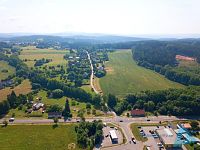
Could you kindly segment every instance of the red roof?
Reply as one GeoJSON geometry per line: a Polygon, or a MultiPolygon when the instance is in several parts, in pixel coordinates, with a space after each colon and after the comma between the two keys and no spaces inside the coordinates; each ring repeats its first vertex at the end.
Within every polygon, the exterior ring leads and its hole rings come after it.
{"type": "Polygon", "coordinates": [[[131,115],[145,115],[145,111],[141,109],[136,109],[131,111],[131,115]]]}

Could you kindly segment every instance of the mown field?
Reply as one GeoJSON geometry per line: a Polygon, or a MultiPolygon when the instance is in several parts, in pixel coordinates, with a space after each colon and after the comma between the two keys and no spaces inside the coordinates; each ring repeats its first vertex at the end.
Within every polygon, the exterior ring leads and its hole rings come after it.
{"type": "Polygon", "coordinates": [[[70,124],[68,125],[60,125],[56,128],[55,128],[51,125],[12,125],[5,127],[0,127],[0,149],[3,150],[55,150],[68,150],[72,144],[73,142],[75,145],[75,149],[73,150],[81,150],[77,147],[76,142],[76,134],[74,129],[75,125],[70,124]]]}
{"type": "Polygon", "coordinates": [[[180,84],[171,81],[167,79],[161,75],[155,72],[148,69],[146,69],[137,65],[135,61],[132,58],[132,54],[131,50],[123,50],[119,51],[116,51],[112,53],[109,53],[109,62],[106,62],[106,66],[107,74],[106,76],[100,79],[100,83],[101,89],[102,89],[104,94],[108,94],[109,93],[114,94],[120,97],[136,92],[147,90],[159,90],[171,88],[183,88],[184,86],[180,84]]]}
{"type": "Polygon", "coordinates": [[[20,59],[25,60],[25,59],[29,60],[25,62],[29,67],[33,67],[35,63],[34,59],[36,59],[38,60],[43,58],[48,59],[52,59],[52,62],[50,62],[44,65],[53,66],[55,66],[59,64],[60,65],[66,65],[67,61],[63,58],[64,55],[70,51],[65,50],[61,50],[47,49],[38,49],[32,46],[27,46],[29,47],[25,47],[21,48],[23,49],[20,54],[20,56],[19,54],[20,59]]]}
{"type": "Polygon", "coordinates": [[[7,95],[8,95],[13,91],[11,90],[15,91],[16,95],[23,94],[27,94],[31,92],[31,84],[29,80],[24,80],[21,84],[15,87],[13,88],[15,89],[10,89],[12,88],[8,87],[4,89],[0,90],[0,101],[5,100],[7,99],[7,95]]]}
{"type": "Polygon", "coordinates": [[[13,75],[15,72],[15,68],[9,65],[8,64],[8,63],[4,61],[0,61],[0,81],[6,79],[9,75],[13,75]],[[7,70],[7,72],[3,72],[6,70],[7,70]]]}

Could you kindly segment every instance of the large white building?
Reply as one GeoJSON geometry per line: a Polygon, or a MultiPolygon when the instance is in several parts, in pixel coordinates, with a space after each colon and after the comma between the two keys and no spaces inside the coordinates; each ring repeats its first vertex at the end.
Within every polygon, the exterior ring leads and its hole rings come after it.
{"type": "Polygon", "coordinates": [[[118,142],[118,138],[116,134],[115,130],[110,130],[112,131],[109,131],[112,142],[118,142]]]}

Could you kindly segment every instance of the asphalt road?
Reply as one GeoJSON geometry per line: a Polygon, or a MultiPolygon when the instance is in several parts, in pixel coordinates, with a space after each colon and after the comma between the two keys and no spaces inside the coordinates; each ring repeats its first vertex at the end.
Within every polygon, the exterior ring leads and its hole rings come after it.
{"type": "MultiPolygon", "coordinates": [[[[122,130],[127,140],[128,141],[124,144],[112,147],[106,148],[102,148],[105,150],[141,150],[143,147],[144,145],[145,144],[139,141],[136,141],[136,145],[132,142],[130,143],[131,138],[134,137],[130,128],[130,124],[133,123],[158,123],[161,121],[172,121],[179,120],[196,119],[200,119],[198,118],[178,118],[174,116],[168,117],[170,116],[157,116],[159,117],[152,116],[147,118],[147,117],[128,118],[116,116],[112,118],[96,117],[92,118],[88,118],[85,120],[90,122],[94,120],[102,120],[103,122],[110,123],[108,122],[114,123],[119,126],[122,130]],[[151,121],[147,121],[148,118],[151,121]]],[[[8,124],[49,124],[53,123],[53,119],[17,119],[13,122],[8,124]]],[[[65,119],[59,119],[59,122],[62,123],[75,123],[78,121],[80,121],[80,119],[73,119],[66,121],[63,120],[65,119]]],[[[2,123],[4,120],[5,119],[0,119],[0,123],[2,123]]]]}
{"type": "Polygon", "coordinates": [[[99,93],[94,86],[93,82],[94,84],[93,80],[94,76],[94,71],[91,59],[90,55],[87,50],[86,52],[88,56],[88,59],[90,63],[91,72],[90,81],[91,88],[93,89],[96,94],[100,94],[99,93]]]}

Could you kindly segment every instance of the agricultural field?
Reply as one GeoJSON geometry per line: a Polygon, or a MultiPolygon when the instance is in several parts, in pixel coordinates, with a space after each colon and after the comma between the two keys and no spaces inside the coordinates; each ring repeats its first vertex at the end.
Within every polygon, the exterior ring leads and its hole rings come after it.
{"type": "Polygon", "coordinates": [[[4,89],[0,90],[0,101],[5,100],[7,99],[7,95],[8,95],[13,91],[17,94],[15,95],[23,94],[27,94],[31,92],[31,84],[29,80],[24,80],[21,84],[17,86],[12,89],[9,87],[8,87],[4,89]]]}
{"type": "Polygon", "coordinates": [[[34,150],[42,150],[46,149],[51,150],[70,149],[74,148],[74,150],[81,150],[77,147],[76,142],[76,140],[75,125],[69,124],[67,125],[58,125],[58,127],[55,127],[51,125],[10,125],[6,127],[1,127],[0,130],[0,149],[3,150],[27,150],[25,149],[34,150]],[[22,133],[23,130],[23,135],[22,133]]]}
{"type": "Polygon", "coordinates": [[[15,68],[9,65],[8,64],[8,63],[4,61],[0,61],[0,81],[6,79],[9,75],[13,75],[15,72],[15,68]]]}
{"type": "Polygon", "coordinates": [[[123,97],[128,94],[146,90],[159,90],[171,88],[183,88],[184,86],[180,84],[171,81],[167,79],[163,76],[155,72],[148,69],[146,69],[137,65],[136,63],[132,58],[132,54],[131,50],[121,50],[110,53],[109,54],[109,61],[105,63],[107,72],[106,77],[100,78],[100,82],[101,90],[102,88],[104,94],[108,94],[109,93],[114,94],[120,97],[123,97]]]}
{"type": "Polygon", "coordinates": [[[55,66],[59,64],[60,65],[66,65],[67,63],[67,62],[63,57],[63,56],[70,51],[66,50],[62,50],[46,49],[38,49],[32,46],[27,46],[29,47],[23,47],[21,52],[19,56],[21,58],[19,59],[26,60],[24,59],[28,60],[24,62],[30,67],[33,67],[35,63],[34,59],[35,60],[36,59],[38,60],[43,58],[48,59],[52,59],[52,62],[50,62],[47,64],[44,65],[51,66],[55,66]]]}

